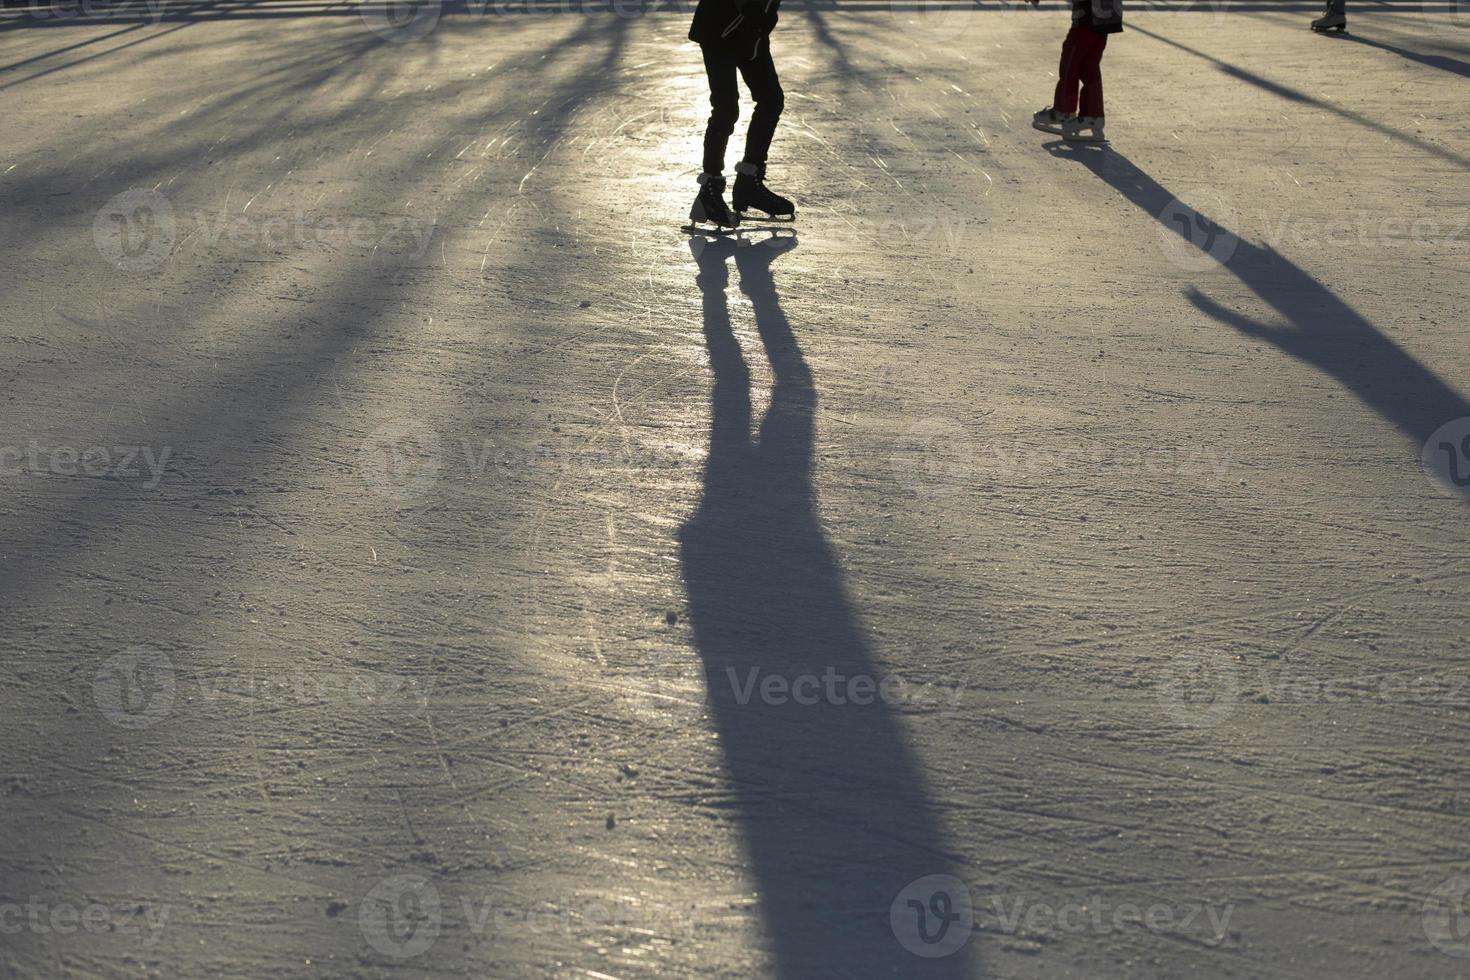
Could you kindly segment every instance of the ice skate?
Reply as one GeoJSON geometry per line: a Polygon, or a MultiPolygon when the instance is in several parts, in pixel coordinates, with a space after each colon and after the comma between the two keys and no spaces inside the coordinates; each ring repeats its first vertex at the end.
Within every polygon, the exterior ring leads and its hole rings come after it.
{"type": "Polygon", "coordinates": [[[1346,31],[1345,0],[1329,0],[1325,10],[1323,16],[1311,22],[1311,30],[1320,33],[1332,32],[1341,33],[1346,31]]]}
{"type": "Polygon", "coordinates": [[[1103,143],[1109,142],[1104,134],[1104,117],[1079,116],[1064,123],[1062,127],[1062,135],[1064,139],[1070,142],[1103,143]]]}
{"type": "Polygon", "coordinates": [[[1033,114],[1032,124],[1035,129],[1057,135],[1063,134],[1065,124],[1076,118],[1074,114],[1063,113],[1049,106],[1033,114]]]}
{"type": "Polygon", "coordinates": [[[735,212],[741,216],[752,207],[766,214],[768,218],[776,220],[794,221],[795,208],[791,201],[773,192],[764,183],[766,164],[753,164],[742,162],[736,166],[737,174],[733,191],[732,202],[735,212]]]}
{"type": "Polygon", "coordinates": [[[701,174],[699,178],[700,190],[691,207],[690,215],[691,229],[703,231],[728,231],[736,228],[740,221],[739,215],[732,212],[725,202],[724,193],[726,183],[723,175],[701,174]]]}

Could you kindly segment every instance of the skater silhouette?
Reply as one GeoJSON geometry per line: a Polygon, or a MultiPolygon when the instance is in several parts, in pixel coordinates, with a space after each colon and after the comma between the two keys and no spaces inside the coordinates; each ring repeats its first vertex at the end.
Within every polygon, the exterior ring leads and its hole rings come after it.
{"type": "Polygon", "coordinates": [[[882,676],[847,591],[838,559],[822,530],[812,479],[817,398],[813,377],[778,299],[770,264],[796,247],[795,236],[761,241],[704,236],[694,239],[705,334],[713,378],[709,449],[699,507],[680,532],[682,568],[694,638],[706,672],[710,706],[747,851],[777,976],[794,979],[826,976],[968,977],[976,940],[943,958],[920,958],[901,944],[889,917],[895,904],[918,942],[935,942],[935,929],[955,922],[917,919],[899,892],[927,874],[956,874],[955,861],[945,850],[930,799],[889,702],[821,693],[813,704],[762,696],[764,678],[882,676]],[[769,406],[752,435],[751,375],[732,325],[725,294],[732,257],[774,377],[769,406]]]}
{"type": "Polygon", "coordinates": [[[784,107],[784,94],[771,52],[770,35],[778,22],[780,0],[698,0],[688,37],[700,45],[707,76],[711,110],[705,130],[699,190],[690,212],[691,221],[725,229],[737,227],[745,211],[753,208],[775,218],[795,219],[793,203],[765,186],[768,151],[784,107]],[[737,164],[731,209],[724,201],[725,178],[723,171],[727,146],[739,117],[739,95],[737,76],[745,81],[755,105],[747,133],[743,159],[737,164]]]}

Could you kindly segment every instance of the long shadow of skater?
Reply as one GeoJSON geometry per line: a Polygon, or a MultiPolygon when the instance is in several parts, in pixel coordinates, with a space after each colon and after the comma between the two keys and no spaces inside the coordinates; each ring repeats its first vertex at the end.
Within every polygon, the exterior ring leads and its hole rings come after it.
{"type": "Polygon", "coordinates": [[[1470,159],[1427,139],[1390,126],[1335,103],[1318,98],[1306,92],[1269,79],[1257,73],[1155,32],[1135,23],[1129,27],[1131,31],[1149,37],[1212,65],[1228,76],[1261,89],[1285,100],[1334,114],[1354,124],[1370,129],[1387,137],[1410,145],[1460,167],[1470,169],[1470,159]]]}
{"type": "Polygon", "coordinates": [[[826,976],[970,977],[969,894],[951,878],[955,860],[943,851],[933,808],[896,718],[897,678],[879,693],[881,678],[844,585],[839,563],[820,526],[812,480],[816,394],[811,374],[778,299],[769,263],[797,245],[791,236],[760,241],[693,239],[713,383],[710,445],[700,506],[680,532],[682,566],[695,642],[705,667],[711,711],[728,771],[778,975],[791,978],[826,976]],[[725,292],[732,255],[774,375],[770,404],[753,439],[750,374],[731,324],[725,292]]]}
{"type": "Polygon", "coordinates": [[[1419,444],[1443,424],[1470,415],[1470,403],[1322,284],[1271,247],[1260,246],[1239,238],[1234,231],[1183,205],[1166,189],[1115,150],[1055,143],[1047,145],[1052,154],[1076,159],[1191,246],[1212,255],[1286,322],[1280,324],[1259,322],[1225,308],[1192,286],[1186,295],[1197,309],[1244,334],[1267,342],[1338,380],[1364,403],[1419,444]]]}
{"type": "Polygon", "coordinates": [[[1386,51],[1425,66],[1442,70],[1465,77],[1470,78],[1470,63],[1444,55],[1421,53],[1382,41],[1354,34],[1346,33],[1331,36],[1336,39],[1386,51]]]}

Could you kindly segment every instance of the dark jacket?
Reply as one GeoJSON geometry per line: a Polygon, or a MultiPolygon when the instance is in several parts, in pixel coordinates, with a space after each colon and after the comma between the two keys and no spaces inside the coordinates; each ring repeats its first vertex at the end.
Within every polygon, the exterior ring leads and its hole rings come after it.
{"type": "Polygon", "coordinates": [[[1073,23],[1085,23],[1094,31],[1105,34],[1116,33],[1123,31],[1123,19],[1122,0],[1073,0],[1073,23]]]}
{"type": "Polygon", "coordinates": [[[698,0],[688,37],[708,49],[737,61],[747,61],[753,59],[777,23],[780,0],[698,0]]]}

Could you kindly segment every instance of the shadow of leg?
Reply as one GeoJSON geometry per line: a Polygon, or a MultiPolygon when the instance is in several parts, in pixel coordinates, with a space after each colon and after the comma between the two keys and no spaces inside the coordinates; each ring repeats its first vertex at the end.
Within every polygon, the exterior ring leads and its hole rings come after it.
{"type": "Polygon", "coordinates": [[[945,853],[933,809],[899,724],[897,700],[865,640],[837,561],[819,523],[812,478],[816,393],[811,374],[776,293],[770,261],[797,245],[790,236],[758,243],[719,238],[698,253],[705,330],[714,377],[710,448],[700,506],[681,532],[681,556],[694,637],[706,670],[712,717],[719,735],[778,973],[782,976],[970,976],[969,895],[951,876],[957,861],[945,853]],[[770,405],[752,439],[749,377],[726,307],[727,259],[733,256],[775,378],[770,405]]]}

